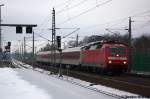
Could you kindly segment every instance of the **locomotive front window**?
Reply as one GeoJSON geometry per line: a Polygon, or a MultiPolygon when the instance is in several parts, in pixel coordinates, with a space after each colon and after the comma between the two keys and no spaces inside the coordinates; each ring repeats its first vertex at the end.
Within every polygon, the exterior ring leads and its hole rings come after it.
{"type": "Polygon", "coordinates": [[[110,56],[113,56],[118,54],[118,55],[122,56],[126,54],[126,52],[125,48],[120,47],[118,48],[109,48],[108,51],[110,56]]]}
{"type": "Polygon", "coordinates": [[[118,48],[118,54],[121,55],[125,55],[126,53],[126,52],[125,48],[118,48]]]}

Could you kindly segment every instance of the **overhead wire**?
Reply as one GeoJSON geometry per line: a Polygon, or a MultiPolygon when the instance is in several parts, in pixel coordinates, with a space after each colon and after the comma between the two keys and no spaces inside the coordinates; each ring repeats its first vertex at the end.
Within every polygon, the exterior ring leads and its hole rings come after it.
{"type": "MultiPolygon", "coordinates": [[[[63,22],[60,25],[65,24],[66,22],[70,21],[84,14],[88,13],[89,12],[95,9],[96,8],[106,4],[112,1],[112,0],[108,0],[102,3],[104,3],[96,4],[97,5],[85,11],[80,13],[80,14],[78,14],[79,15],[74,16],[63,22]]],[[[145,14],[145,13],[150,13],[150,11],[145,11],[146,12],[139,13],[131,16],[131,17],[138,17],[138,15],[145,14]]],[[[96,27],[101,25],[104,25],[104,24],[109,24],[110,22],[107,22],[102,24],[94,25],[94,26],[92,26],[92,27],[96,27]]],[[[123,18],[121,20],[126,20],[128,17],[123,18]]],[[[75,6],[69,7],[69,9],[75,7],[75,6]]],[[[84,1],[84,2],[89,0],[82,0],[82,2],[84,1]]],[[[114,21],[111,21],[111,22],[114,22],[114,21]]],[[[67,0],[70,1],[70,0],[67,0]]],[[[96,0],[97,1],[97,0],[96,0]]],[[[63,11],[63,10],[62,10],[63,11]]],[[[120,19],[119,19],[120,20],[120,19]]],[[[116,20],[115,20],[116,21],[116,20]]],[[[91,26],[90,26],[91,27],[91,26]]],[[[89,28],[89,27],[88,28],[89,28]]]]}
{"type": "Polygon", "coordinates": [[[41,46],[46,43],[46,41],[40,44],[36,45],[37,47],[41,46]]]}
{"type": "MultiPolygon", "coordinates": [[[[103,23],[90,26],[84,27],[82,28],[88,29],[97,27],[103,25],[112,23],[118,21],[122,21],[126,20],[130,17],[139,17],[137,16],[145,13],[150,13],[150,10],[148,10],[143,12],[142,12],[129,16],[122,18],[110,21],[103,23]]],[[[115,25],[114,23],[113,25],[115,25]]]]}
{"type": "Polygon", "coordinates": [[[41,23],[42,24],[37,25],[39,26],[37,27],[42,26],[46,23],[44,22],[47,22],[51,19],[47,19],[50,17],[50,14],[48,14],[41,23]]]}
{"type": "Polygon", "coordinates": [[[79,6],[89,0],[83,0],[78,3],[74,5],[67,8],[65,7],[62,9],[56,12],[58,14],[59,14],[69,9],[71,9],[79,6]]]}
{"type": "MultiPolygon", "coordinates": [[[[40,26],[41,27],[45,27],[47,24],[49,20],[47,22],[47,18],[49,18],[49,14],[39,26],[38,24],[38,28],[40,26]],[[46,20],[47,23],[45,23],[46,20]]],[[[72,8],[79,5],[80,3],[84,3],[82,2],[84,1],[84,2],[88,0],[81,0],[83,1],[81,2],[80,2],[77,4],[71,7],[72,8]]],[[[47,29],[34,29],[37,30],[41,30],[38,34],[42,33],[44,30],[49,30],[47,29]]],[[[62,3],[63,5],[71,1],[72,0],[68,0],[68,1],[62,3]]],[[[60,3],[59,7],[61,5],[60,3]]],[[[70,8],[69,7],[69,9],[70,9],[70,8]]]]}
{"type": "Polygon", "coordinates": [[[79,30],[81,28],[77,28],[77,29],[70,33],[62,37],[62,39],[63,39],[72,34],[79,30]]]}
{"type": "Polygon", "coordinates": [[[54,8],[58,8],[62,6],[66,6],[64,5],[69,4],[67,3],[74,0],[68,0],[66,1],[61,3],[57,5],[54,5],[54,8]]]}
{"type": "MultiPolygon", "coordinates": [[[[96,6],[91,9],[86,10],[84,13],[81,13],[78,15],[76,17],[88,12],[96,8],[109,2],[113,0],[109,0],[101,4],[96,5],[96,6]]],[[[76,32],[78,29],[70,33],[65,36],[62,37],[65,38],[70,35],[76,32]]],[[[89,1],[87,0],[82,0],[82,1],[77,4],[79,5],[80,4],[86,1],[89,1]]],[[[49,40],[44,37],[40,35],[37,36],[39,36],[49,41],[51,40],[49,40]]],[[[69,8],[73,8],[77,6],[77,5],[75,5],[71,7],[69,8]]],[[[74,18],[73,16],[72,18],[74,18]]]]}
{"type": "MultiPolygon", "coordinates": [[[[145,13],[149,13],[150,11],[144,11],[146,12],[139,13],[135,15],[132,15],[132,17],[139,17],[136,15],[144,14],[145,13]]],[[[50,40],[44,37],[39,34],[35,34],[42,38],[48,41],[50,41],[50,40]]],[[[105,22],[107,23],[99,24],[91,27],[95,27],[100,25],[109,24],[111,22],[105,22]]],[[[119,18],[120,22],[122,20],[126,20],[127,18],[128,17],[120,19],[119,18]]],[[[69,35],[73,33],[71,31],[71,33],[69,35]]],[[[65,37],[64,35],[63,39],[65,37]]],[[[87,28],[89,28],[88,26],[87,28]]],[[[115,19],[115,21],[116,21],[116,20],[115,19]]],[[[113,21],[112,20],[112,22],[113,22],[113,21]]],[[[74,34],[74,31],[73,32],[74,34]]]]}
{"type": "MultiPolygon", "coordinates": [[[[64,23],[73,19],[80,16],[85,13],[89,12],[89,11],[93,9],[89,9],[88,10],[82,13],[81,13],[78,15],[70,18],[70,20],[68,20],[64,21],[64,23]]],[[[108,24],[112,22],[113,22],[115,21],[112,21],[104,23],[91,26],[85,27],[83,28],[92,28],[97,27],[101,25],[108,24]]],[[[133,17],[139,17],[139,15],[147,13],[150,13],[150,10],[147,11],[130,16],[133,17]]],[[[129,17],[126,17],[118,20],[114,20],[117,21],[121,20],[119,21],[124,20],[125,20],[129,17]]],[[[103,4],[99,4],[98,6],[102,5],[106,3],[111,1],[113,0],[109,0],[103,3],[103,4]]],[[[41,32],[44,30],[43,28],[41,32]]],[[[94,10],[95,7],[93,7],[94,10]]],[[[149,16],[148,14],[147,16],[149,16]]],[[[85,1],[86,0],[84,0],[84,1],[85,1]]],[[[46,19],[45,18],[45,20],[46,20],[46,19]]],[[[47,28],[47,30],[48,30],[48,29],[47,28]]]]}
{"type": "MultiPolygon", "coordinates": [[[[141,29],[144,28],[150,25],[150,20],[149,20],[149,17],[150,17],[150,10],[148,10],[141,13],[136,14],[132,16],[134,18],[134,24],[135,22],[141,22],[142,23],[144,22],[144,24],[142,26],[138,26],[137,28],[134,28],[135,31],[136,29],[141,29]],[[144,20],[141,20],[139,21],[139,19],[137,20],[135,18],[144,18],[144,20]],[[147,21],[145,17],[148,17],[148,20],[147,21]],[[145,15],[145,14],[148,14],[148,15],[145,15]],[[146,23],[145,23],[146,22],[146,23]]],[[[140,25],[140,24],[139,25],[140,25]]]]}
{"type": "Polygon", "coordinates": [[[150,13],[150,10],[145,11],[140,13],[135,14],[129,17],[139,17],[139,15],[144,15],[142,14],[150,13]]]}
{"type": "MultiPolygon", "coordinates": [[[[37,26],[41,28],[37,30],[42,30],[39,32],[41,33],[46,29],[42,29],[43,27],[47,27],[46,26],[51,19],[50,18],[49,19],[50,15],[49,13],[48,15],[40,25],[37,26]]],[[[34,29],[36,30],[38,29],[34,29]]]]}
{"type": "Polygon", "coordinates": [[[72,17],[59,24],[59,25],[63,25],[63,24],[67,23],[67,22],[79,17],[80,16],[85,14],[95,9],[108,3],[112,1],[113,0],[108,0],[102,3],[98,4],[95,6],[86,10],[86,11],[79,13],[79,14],[72,17]]]}
{"type": "Polygon", "coordinates": [[[52,41],[39,34],[35,33],[36,35],[50,42],[52,42],[52,41]]]}

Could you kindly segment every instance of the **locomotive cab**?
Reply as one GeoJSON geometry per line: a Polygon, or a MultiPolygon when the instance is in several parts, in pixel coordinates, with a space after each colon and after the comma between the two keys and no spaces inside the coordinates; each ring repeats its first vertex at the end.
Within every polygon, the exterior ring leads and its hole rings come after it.
{"type": "Polygon", "coordinates": [[[109,44],[106,48],[106,62],[108,70],[110,70],[116,72],[123,72],[127,70],[128,62],[128,51],[127,46],[126,46],[122,44],[111,44],[110,46],[109,44]]]}

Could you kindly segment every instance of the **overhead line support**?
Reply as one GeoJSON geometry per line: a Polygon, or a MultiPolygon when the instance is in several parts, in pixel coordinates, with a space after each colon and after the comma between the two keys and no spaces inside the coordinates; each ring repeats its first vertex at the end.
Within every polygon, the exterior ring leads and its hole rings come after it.
{"type": "Polygon", "coordinates": [[[2,38],[1,29],[2,31],[1,26],[1,20],[2,22],[1,17],[1,7],[5,5],[3,4],[1,4],[0,7],[0,51],[2,51],[2,38]]]}
{"type": "Polygon", "coordinates": [[[53,7],[52,16],[52,52],[51,50],[52,56],[53,56],[51,60],[52,60],[53,65],[55,66],[56,58],[55,59],[56,48],[55,41],[56,43],[55,38],[56,40],[56,34],[55,21],[55,9],[53,7]]]}
{"type": "Polygon", "coordinates": [[[128,31],[129,35],[128,42],[129,51],[128,55],[129,63],[128,61],[129,67],[128,68],[128,72],[131,72],[132,62],[132,54],[131,56],[132,52],[132,22],[135,22],[131,20],[131,17],[129,17],[129,27],[128,31]]]}

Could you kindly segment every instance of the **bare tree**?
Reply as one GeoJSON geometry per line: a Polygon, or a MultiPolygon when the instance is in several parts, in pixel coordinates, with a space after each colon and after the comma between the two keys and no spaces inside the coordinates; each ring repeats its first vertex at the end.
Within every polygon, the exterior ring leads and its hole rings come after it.
{"type": "Polygon", "coordinates": [[[150,35],[143,35],[135,39],[133,45],[134,43],[135,51],[138,52],[150,52],[150,35]]]}

